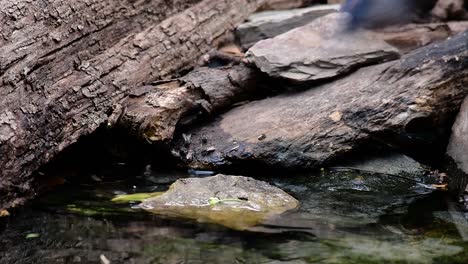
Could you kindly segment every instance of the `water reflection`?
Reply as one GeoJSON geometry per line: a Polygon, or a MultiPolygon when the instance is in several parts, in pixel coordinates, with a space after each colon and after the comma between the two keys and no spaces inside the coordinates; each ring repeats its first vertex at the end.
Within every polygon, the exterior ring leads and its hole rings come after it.
{"type": "Polygon", "coordinates": [[[102,181],[91,184],[86,182],[72,183],[48,195],[10,219],[3,220],[0,244],[0,263],[101,263],[101,254],[112,263],[468,263],[468,243],[462,241],[447,210],[443,193],[434,193],[410,179],[397,178],[386,175],[378,175],[342,172],[338,173],[328,172],[295,177],[268,179],[273,183],[296,197],[301,203],[301,209],[283,215],[245,232],[234,231],[215,225],[197,223],[189,220],[163,219],[132,208],[132,204],[117,204],[110,202],[111,197],[122,193],[163,191],[179,177],[190,177],[183,173],[163,173],[146,171],[146,174],[129,181],[118,179],[110,182],[102,175],[102,181]],[[26,234],[37,233],[40,237],[27,239],[26,234]]]}

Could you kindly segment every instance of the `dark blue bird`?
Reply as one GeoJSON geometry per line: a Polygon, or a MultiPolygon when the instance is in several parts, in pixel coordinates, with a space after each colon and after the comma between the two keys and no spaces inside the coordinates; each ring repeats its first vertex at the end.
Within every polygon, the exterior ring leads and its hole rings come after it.
{"type": "Polygon", "coordinates": [[[423,15],[432,9],[437,1],[438,0],[345,0],[340,11],[351,13],[351,20],[348,26],[349,29],[355,29],[359,27],[376,27],[397,24],[407,23],[412,21],[417,17],[423,15]]]}

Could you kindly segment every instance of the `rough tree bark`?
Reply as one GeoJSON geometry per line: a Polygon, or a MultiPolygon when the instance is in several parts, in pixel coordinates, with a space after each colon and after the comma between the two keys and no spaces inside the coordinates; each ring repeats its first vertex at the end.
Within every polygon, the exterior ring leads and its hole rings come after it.
{"type": "Polygon", "coordinates": [[[265,0],[175,0],[171,1],[153,0],[59,0],[40,1],[20,0],[0,0],[0,99],[0,208],[10,207],[23,202],[26,197],[32,196],[31,173],[81,136],[92,132],[101,125],[113,121],[120,111],[119,105],[135,87],[165,77],[192,66],[198,56],[208,51],[228,32],[262,4],[265,0]]]}

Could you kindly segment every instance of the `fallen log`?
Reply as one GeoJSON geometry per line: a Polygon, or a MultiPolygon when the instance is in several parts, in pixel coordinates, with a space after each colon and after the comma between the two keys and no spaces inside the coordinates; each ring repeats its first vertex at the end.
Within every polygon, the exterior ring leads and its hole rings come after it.
{"type": "Polygon", "coordinates": [[[162,1],[158,0],[144,1],[87,0],[71,1],[14,1],[0,0],[0,22],[2,26],[0,37],[0,208],[12,207],[34,194],[31,173],[82,136],[93,132],[101,125],[114,122],[121,111],[121,103],[133,89],[163,77],[169,77],[182,70],[192,67],[199,56],[207,52],[238,24],[265,2],[264,0],[204,1],[194,0],[162,1]]]}
{"type": "Polygon", "coordinates": [[[240,65],[231,67],[215,68],[201,67],[180,78],[141,87],[134,90],[135,94],[131,96],[124,102],[125,110],[119,120],[119,125],[126,128],[133,134],[151,143],[160,143],[171,144],[176,128],[185,125],[189,125],[201,117],[215,114],[237,103],[247,100],[252,100],[270,90],[262,89],[268,82],[262,80],[262,75],[256,70],[240,65]]]}
{"type": "Polygon", "coordinates": [[[190,145],[180,139],[175,149],[188,165],[198,168],[209,169],[219,169],[235,165],[239,166],[257,164],[296,169],[315,168],[329,163],[348,154],[376,139],[384,140],[384,144],[397,143],[403,137],[436,129],[455,116],[462,101],[468,93],[468,32],[464,32],[444,42],[423,47],[406,55],[400,60],[363,68],[345,78],[300,92],[282,95],[249,103],[225,113],[212,122],[190,131],[191,137],[190,145]]]}

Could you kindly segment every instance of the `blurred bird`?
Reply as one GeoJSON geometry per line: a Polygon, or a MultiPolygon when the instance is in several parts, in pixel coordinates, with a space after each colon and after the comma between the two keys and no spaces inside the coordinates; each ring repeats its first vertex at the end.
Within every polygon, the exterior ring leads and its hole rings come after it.
{"type": "Polygon", "coordinates": [[[351,30],[361,27],[377,27],[411,22],[419,16],[427,14],[436,4],[437,0],[345,0],[341,8],[341,12],[347,12],[351,14],[351,20],[347,28],[351,30]]]}

